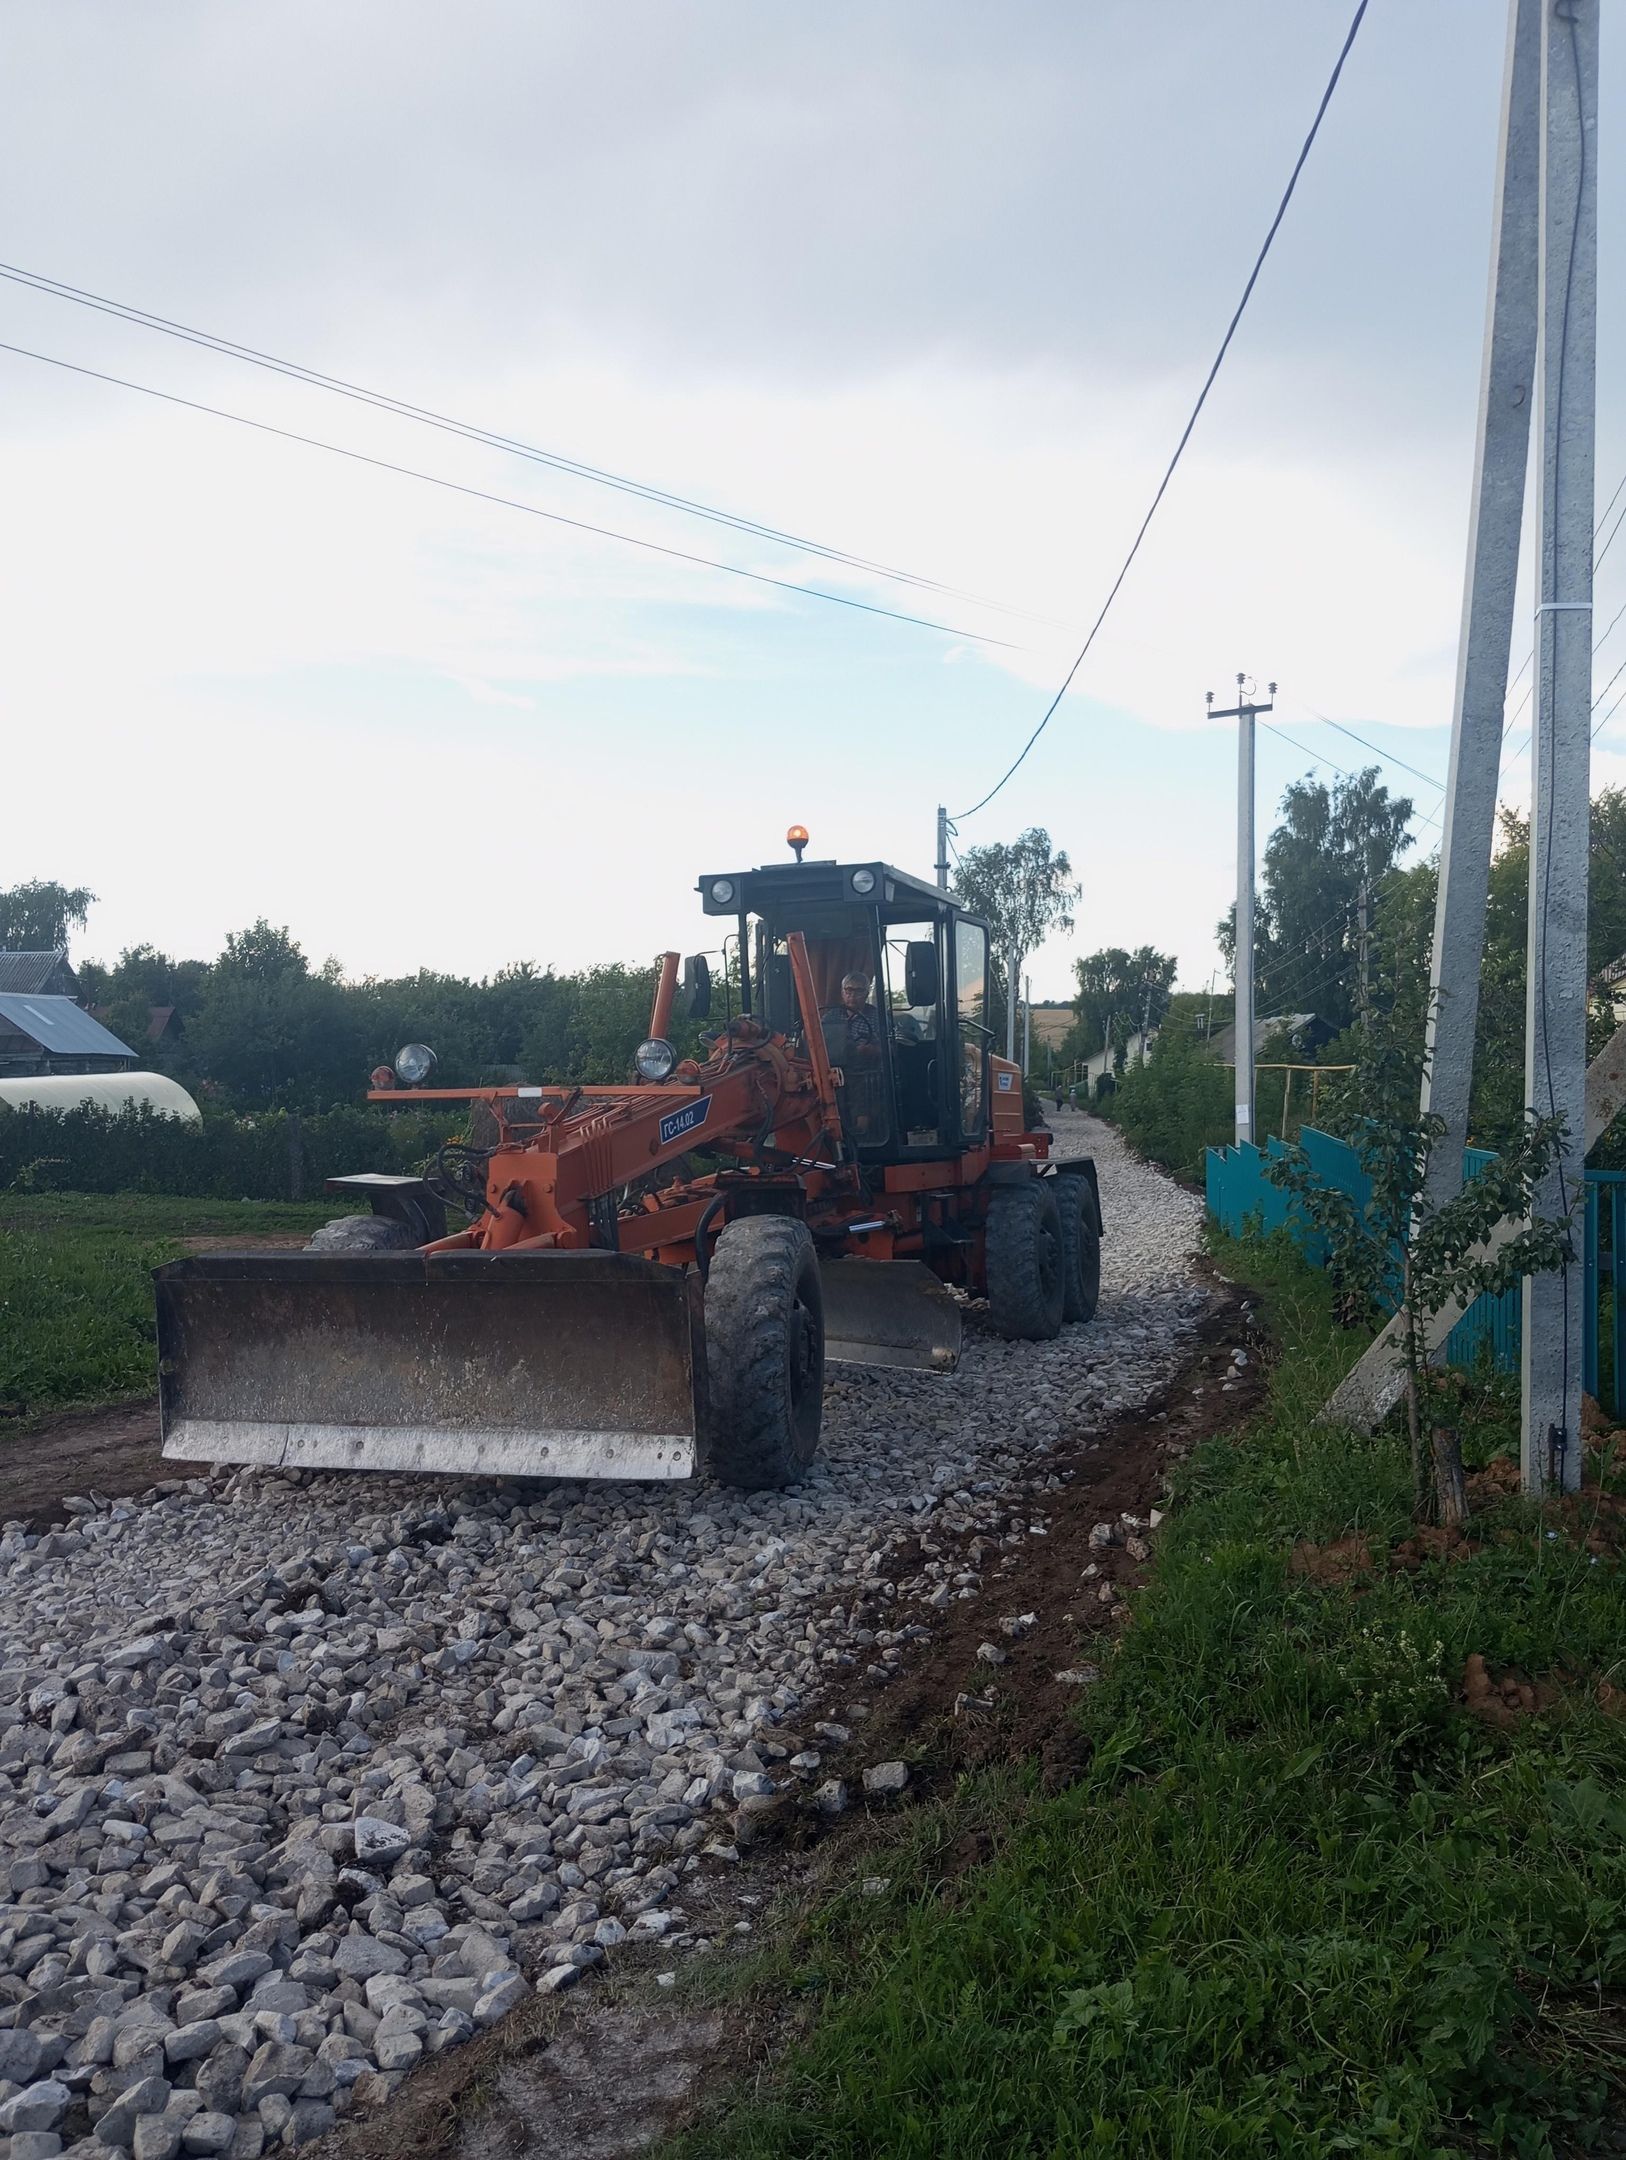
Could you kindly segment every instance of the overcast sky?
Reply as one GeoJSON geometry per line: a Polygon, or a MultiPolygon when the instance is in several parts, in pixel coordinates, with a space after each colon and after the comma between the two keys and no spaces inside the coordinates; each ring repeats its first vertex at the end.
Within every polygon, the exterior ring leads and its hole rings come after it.
{"type": "MultiPolygon", "coordinates": [[[[55,876],[101,895],[79,951],[108,959],[138,939],[201,956],[261,913],[355,974],[588,962],[703,942],[695,878],[778,856],[788,821],[810,825],[815,855],[880,856],[929,875],[936,803],[958,812],[989,788],[1049,700],[1125,551],[1229,315],[1346,29],[1351,0],[1111,0],[786,5],[282,0],[273,7],[13,0],[0,19],[0,259],[1027,612],[1010,614],[840,569],[0,282],[0,339],[545,509],[1015,643],[1014,651],[794,597],[0,353],[0,662],[9,804],[0,882],[55,876]]],[[[1282,684],[1276,720],[1306,748],[1260,736],[1261,830],[1289,778],[1363,760],[1321,712],[1443,779],[1482,331],[1505,8],[1501,0],[1376,0],[1219,387],[1115,612],[1045,740],[960,846],[1046,825],[1082,880],[1077,929],[1036,963],[1035,994],[1068,995],[1073,951],[1149,941],[1178,954],[1183,983],[1206,982],[1232,877],[1233,736],[1202,713],[1242,668],[1282,684]]],[[[1604,25],[1599,504],[1626,463],[1618,406],[1621,68],[1604,25]]],[[[1626,776],[1626,709],[1599,741],[1596,779],[1626,776]]],[[[1599,573],[1600,625],[1626,597],[1625,558],[1599,573]]],[[[1432,818],[1438,791],[1391,771],[1432,818]]]]}

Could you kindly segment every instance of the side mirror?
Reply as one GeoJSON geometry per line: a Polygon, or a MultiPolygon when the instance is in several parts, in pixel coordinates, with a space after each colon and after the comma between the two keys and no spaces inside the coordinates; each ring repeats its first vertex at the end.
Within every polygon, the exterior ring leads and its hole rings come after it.
{"type": "Polygon", "coordinates": [[[694,954],[684,961],[681,980],[683,1009],[687,1017],[693,1020],[702,1020],[708,1016],[711,1008],[711,975],[708,960],[704,954],[694,954]]]}
{"type": "Polygon", "coordinates": [[[937,1006],[941,993],[941,980],[936,943],[930,940],[909,941],[905,950],[905,994],[910,1006],[937,1006]]]}
{"type": "Polygon", "coordinates": [[[774,952],[768,959],[766,975],[767,996],[765,1018],[770,1029],[792,1035],[800,1024],[815,1025],[819,1015],[804,1016],[798,1022],[798,1009],[793,972],[788,954],[774,952]]]}

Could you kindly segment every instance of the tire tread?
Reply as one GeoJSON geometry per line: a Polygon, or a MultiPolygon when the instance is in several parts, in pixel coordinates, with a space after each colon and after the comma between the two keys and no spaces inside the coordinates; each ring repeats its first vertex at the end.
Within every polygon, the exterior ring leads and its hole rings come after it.
{"type": "Polygon", "coordinates": [[[1061,1331],[1065,1269],[1059,1269],[1054,1295],[1046,1296],[1039,1264],[1040,1232],[1046,1218],[1059,1243],[1062,1234],[1056,1202],[1047,1181],[1035,1178],[1023,1184],[997,1187],[991,1196],[986,1229],[986,1269],[990,1309],[996,1328],[1009,1339],[1051,1340],[1061,1331]]]}
{"type": "Polygon", "coordinates": [[[811,1304],[821,1327],[815,1395],[822,1393],[822,1315],[816,1256],[806,1226],[791,1216],[745,1216],[726,1226],[714,1251],[705,1292],[710,1467],[724,1483],[746,1489],[776,1488],[796,1481],[808,1468],[817,1446],[820,1404],[815,1400],[811,1445],[793,1426],[785,1361],[785,1317],[799,1290],[811,1291],[811,1304]]]}

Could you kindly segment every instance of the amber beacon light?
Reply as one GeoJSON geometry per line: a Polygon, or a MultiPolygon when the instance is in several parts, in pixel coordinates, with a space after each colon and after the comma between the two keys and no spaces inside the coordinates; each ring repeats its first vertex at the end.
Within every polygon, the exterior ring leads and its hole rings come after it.
{"type": "Polygon", "coordinates": [[[786,843],[794,850],[796,861],[801,862],[804,850],[810,841],[807,828],[800,824],[792,824],[788,829],[786,835],[786,843]]]}

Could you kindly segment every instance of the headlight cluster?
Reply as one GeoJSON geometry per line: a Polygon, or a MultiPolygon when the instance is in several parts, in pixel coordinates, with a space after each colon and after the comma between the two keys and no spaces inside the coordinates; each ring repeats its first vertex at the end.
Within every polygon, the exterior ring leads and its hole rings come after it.
{"type": "Polygon", "coordinates": [[[641,1077],[652,1082],[663,1082],[670,1077],[677,1064],[677,1055],[673,1044],[661,1038],[651,1038],[642,1043],[635,1054],[635,1066],[641,1077]]]}
{"type": "Polygon", "coordinates": [[[394,1071],[401,1084],[408,1086],[419,1085],[429,1077],[437,1062],[436,1055],[428,1045],[421,1043],[408,1043],[399,1049],[394,1060],[394,1071]]]}

